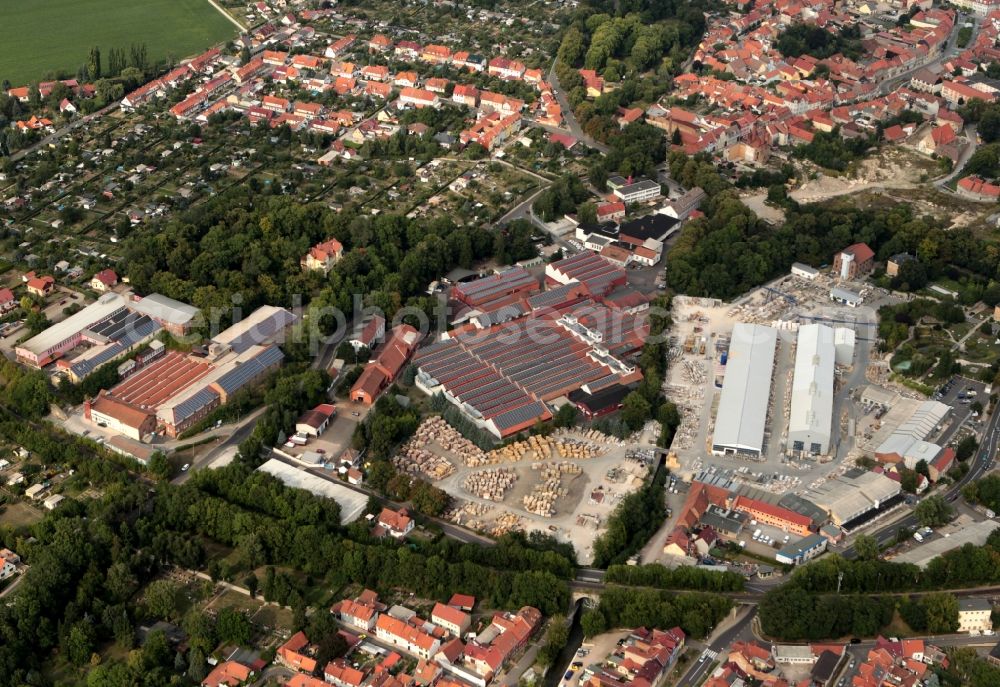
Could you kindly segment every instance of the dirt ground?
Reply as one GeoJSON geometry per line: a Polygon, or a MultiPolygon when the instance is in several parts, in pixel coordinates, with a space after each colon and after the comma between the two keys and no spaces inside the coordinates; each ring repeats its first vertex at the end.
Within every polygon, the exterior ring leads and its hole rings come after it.
{"type": "MultiPolygon", "coordinates": [[[[513,530],[546,532],[577,547],[581,562],[592,560],[592,542],[621,498],[641,486],[648,469],[645,460],[631,460],[628,456],[638,444],[572,430],[553,434],[550,438],[553,447],[549,455],[540,455],[538,450],[512,451],[502,462],[468,466],[460,447],[445,448],[439,441],[429,441],[419,449],[432,457],[436,484],[452,496],[455,502],[447,515],[454,522],[496,535],[513,530]],[[515,479],[506,489],[495,487],[491,492],[482,486],[498,470],[515,479]],[[579,453],[590,453],[589,457],[561,455],[557,448],[560,443],[565,447],[575,447],[579,453]],[[537,503],[546,498],[551,515],[542,514],[545,504],[537,503]]],[[[425,475],[434,478],[428,470],[425,475]]]]}
{"type": "Polygon", "coordinates": [[[28,527],[43,519],[43,513],[41,510],[23,502],[17,502],[0,507],[0,523],[15,528],[28,527]]]}
{"type": "Polygon", "coordinates": [[[899,146],[885,148],[879,155],[858,162],[855,174],[836,177],[828,176],[818,172],[817,178],[808,180],[800,187],[791,192],[790,196],[796,201],[805,203],[822,201],[834,197],[865,190],[900,189],[916,189],[922,182],[921,178],[936,177],[934,161],[910,149],[899,146]]]}

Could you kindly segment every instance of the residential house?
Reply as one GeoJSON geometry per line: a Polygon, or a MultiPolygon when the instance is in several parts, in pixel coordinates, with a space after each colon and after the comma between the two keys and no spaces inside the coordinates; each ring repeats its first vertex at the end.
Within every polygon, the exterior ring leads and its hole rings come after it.
{"type": "Polygon", "coordinates": [[[375,600],[378,596],[373,592],[366,591],[362,596],[354,600],[343,600],[334,605],[331,609],[331,613],[337,615],[342,622],[365,631],[371,631],[374,626],[378,616],[378,610],[373,601],[369,603],[361,599],[367,594],[374,595],[375,600]]]}
{"type": "Polygon", "coordinates": [[[401,89],[399,99],[402,104],[407,105],[412,105],[419,108],[426,107],[439,107],[440,103],[438,95],[427,90],[411,87],[405,87],[401,89]]]}
{"type": "Polygon", "coordinates": [[[479,91],[475,86],[462,84],[455,85],[452,97],[453,102],[473,108],[478,107],[479,101],[479,91]]]}
{"type": "Polygon", "coordinates": [[[53,277],[47,275],[42,277],[32,277],[27,281],[26,286],[28,293],[37,297],[44,298],[55,290],[55,281],[53,277]]]}
{"type": "Polygon", "coordinates": [[[341,258],[343,254],[343,246],[337,239],[331,238],[310,248],[309,252],[300,260],[300,265],[302,269],[309,271],[321,271],[325,275],[329,274],[333,267],[341,258]]]}
{"type": "Polygon", "coordinates": [[[385,318],[374,313],[365,323],[358,333],[349,340],[349,344],[357,351],[363,348],[373,349],[378,342],[381,341],[385,333],[385,318]]]}
{"type": "Polygon", "coordinates": [[[389,51],[392,47],[392,41],[386,36],[382,34],[377,34],[368,41],[369,52],[373,52],[384,53],[389,51]]]}
{"type": "Polygon", "coordinates": [[[337,687],[361,687],[366,678],[366,674],[354,667],[342,657],[328,663],[324,668],[324,679],[326,683],[334,685],[337,687]]]}
{"type": "Polygon", "coordinates": [[[959,180],[957,187],[957,194],[975,200],[996,202],[1000,197],[1000,185],[995,184],[988,182],[976,175],[970,175],[959,180]]]}
{"type": "Polygon", "coordinates": [[[304,632],[300,631],[294,635],[277,649],[276,656],[276,662],[292,670],[313,674],[317,668],[317,663],[314,657],[315,651],[304,632]]]}
{"type": "Polygon", "coordinates": [[[964,598],[959,600],[958,619],[959,623],[958,632],[981,632],[993,630],[992,614],[993,608],[988,599],[982,598],[964,598]]]}
{"type": "Polygon", "coordinates": [[[431,621],[446,630],[452,635],[458,637],[462,637],[468,631],[471,624],[471,618],[468,613],[451,606],[443,604],[439,602],[433,608],[431,615],[431,621]]]}
{"type": "Polygon", "coordinates": [[[398,511],[385,507],[380,513],[377,519],[375,536],[383,536],[387,535],[397,539],[403,538],[411,532],[415,525],[414,521],[410,516],[407,509],[403,508],[398,511]]]}
{"type": "Polygon", "coordinates": [[[118,277],[114,270],[107,268],[96,273],[91,279],[90,284],[91,289],[100,293],[104,293],[114,288],[118,283],[118,277]]]}
{"type": "Polygon", "coordinates": [[[18,303],[11,289],[5,287],[0,289],[0,315],[7,314],[18,307],[18,303]]]}
{"type": "Polygon", "coordinates": [[[205,678],[201,683],[202,687],[237,687],[247,682],[254,674],[250,668],[236,661],[230,661],[220,662],[205,678]]]}
{"type": "Polygon", "coordinates": [[[598,205],[596,209],[596,218],[598,223],[616,221],[624,219],[626,214],[625,202],[618,201],[616,202],[608,202],[598,205]]]}
{"type": "Polygon", "coordinates": [[[0,549],[0,581],[4,580],[14,575],[17,571],[17,567],[20,562],[19,556],[8,549],[0,549]]]}
{"type": "Polygon", "coordinates": [[[374,633],[377,638],[391,645],[401,649],[420,658],[429,659],[437,652],[441,645],[440,640],[423,630],[387,614],[380,614],[375,624],[374,633]]]}

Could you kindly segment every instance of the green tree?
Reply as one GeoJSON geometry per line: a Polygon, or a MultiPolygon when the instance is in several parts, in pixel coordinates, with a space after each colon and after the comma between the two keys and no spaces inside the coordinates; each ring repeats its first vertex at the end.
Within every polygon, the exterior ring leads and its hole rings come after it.
{"type": "Polygon", "coordinates": [[[180,600],[180,590],[177,584],[170,580],[155,580],[148,585],[144,593],[145,605],[150,614],[155,617],[167,620],[172,620],[178,611],[180,600]]]}
{"type": "Polygon", "coordinates": [[[569,633],[569,627],[564,616],[558,615],[550,619],[547,631],[545,637],[545,641],[538,653],[538,661],[544,666],[548,666],[553,663],[562,649],[567,644],[569,633]]]}
{"type": "Polygon", "coordinates": [[[960,462],[964,462],[974,455],[975,452],[978,447],[978,443],[974,435],[970,434],[962,439],[956,446],[956,459],[960,462]]]}
{"type": "Polygon", "coordinates": [[[958,602],[954,595],[947,593],[933,593],[924,596],[921,602],[926,614],[927,631],[931,633],[948,633],[956,631],[959,625],[958,613],[959,609],[958,602]]]}
{"type": "Polygon", "coordinates": [[[621,415],[622,419],[631,431],[636,431],[641,428],[650,418],[652,409],[648,400],[638,391],[633,391],[624,398],[623,407],[621,415]]]}
{"type": "Polygon", "coordinates": [[[231,608],[224,608],[219,613],[216,622],[216,627],[219,637],[222,641],[240,645],[248,645],[251,639],[253,628],[251,623],[245,614],[231,608]]]}
{"type": "Polygon", "coordinates": [[[87,66],[87,70],[88,76],[91,81],[96,81],[102,77],[101,64],[101,55],[99,47],[95,46],[91,48],[87,66]]]}
{"type": "Polygon", "coordinates": [[[553,422],[556,427],[572,427],[576,422],[579,414],[575,405],[571,403],[566,403],[558,409],[554,418],[553,422]]]}
{"type": "Polygon", "coordinates": [[[942,495],[936,494],[922,499],[917,505],[914,511],[919,523],[923,526],[932,527],[938,527],[943,525],[950,521],[952,514],[951,508],[942,495]]]}
{"type": "Polygon", "coordinates": [[[878,558],[880,553],[880,549],[877,541],[873,535],[863,534],[857,537],[854,544],[855,550],[860,560],[874,560],[878,558]]]}
{"type": "Polygon", "coordinates": [[[251,572],[244,579],[243,583],[250,593],[251,598],[255,598],[259,583],[257,576],[251,572]]]}
{"type": "Polygon", "coordinates": [[[593,637],[606,631],[606,620],[603,614],[598,609],[594,609],[586,611],[581,619],[581,627],[586,637],[593,637]]]}

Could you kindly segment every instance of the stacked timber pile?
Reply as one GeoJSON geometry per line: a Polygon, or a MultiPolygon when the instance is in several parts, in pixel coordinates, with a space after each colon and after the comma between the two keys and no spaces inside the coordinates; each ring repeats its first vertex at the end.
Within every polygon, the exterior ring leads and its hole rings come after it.
{"type": "Polygon", "coordinates": [[[595,457],[602,455],[606,450],[583,441],[558,440],[554,443],[560,458],[583,459],[595,457]]]}
{"type": "Polygon", "coordinates": [[[501,513],[494,524],[489,530],[489,534],[494,537],[499,537],[514,531],[523,531],[523,525],[524,519],[520,516],[510,513],[501,513]]]}
{"type": "Polygon", "coordinates": [[[454,473],[456,468],[448,460],[425,449],[410,446],[409,443],[401,448],[399,452],[392,459],[393,466],[399,471],[415,475],[421,475],[433,481],[440,480],[454,473]]]}
{"type": "Polygon", "coordinates": [[[559,497],[567,495],[568,490],[562,486],[562,478],[564,474],[574,475],[582,472],[582,467],[573,463],[565,461],[557,463],[533,463],[532,468],[541,472],[539,483],[533,488],[531,493],[523,497],[523,505],[528,512],[544,517],[553,517],[556,513],[555,504],[559,497]]]}
{"type": "Polygon", "coordinates": [[[454,472],[454,467],[446,471],[440,463],[451,465],[449,461],[428,451],[427,447],[433,444],[454,455],[468,465],[475,466],[481,464],[485,454],[479,447],[463,437],[440,416],[431,416],[422,421],[413,436],[402,448],[399,456],[401,465],[396,466],[400,469],[412,473],[422,472],[432,479],[440,479],[454,472]],[[406,461],[413,459],[426,463],[428,454],[436,459],[431,473],[421,470],[414,470],[406,468],[406,461]]]}
{"type": "Polygon", "coordinates": [[[471,473],[465,478],[463,486],[470,493],[481,498],[493,501],[502,501],[505,495],[514,485],[517,479],[517,474],[510,468],[498,468],[471,473]]]}

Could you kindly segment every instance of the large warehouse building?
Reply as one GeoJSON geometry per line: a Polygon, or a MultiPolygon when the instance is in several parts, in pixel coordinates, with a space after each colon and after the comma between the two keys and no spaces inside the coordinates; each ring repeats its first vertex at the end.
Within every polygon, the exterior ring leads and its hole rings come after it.
{"type": "Polygon", "coordinates": [[[762,453],[777,339],[777,330],[756,324],[738,323],[733,328],[724,383],[718,409],[713,439],[712,453],[717,455],[740,454],[757,457],[762,453]]]}
{"type": "Polygon", "coordinates": [[[865,524],[875,517],[893,508],[902,501],[901,488],[899,483],[882,474],[871,472],[853,470],[827,481],[821,485],[807,492],[805,497],[824,510],[829,516],[832,522],[848,532],[865,524]]]}
{"type": "Polygon", "coordinates": [[[792,452],[814,455],[822,455],[828,453],[830,447],[833,409],[835,350],[834,330],[828,326],[817,324],[810,324],[799,327],[791,397],[788,436],[788,447],[792,452]]]}
{"type": "MultiPolygon", "coordinates": [[[[128,348],[156,333],[161,327],[175,334],[186,333],[198,314],[198,309],[155,293],[143,298],[128,293],[122,294],[111,292],[103,295],[96,301],[24,342],[14,349],[19,363],[40,369],[58,359],[68,358],[64,369],[71,367],[80,358],[74,350],[79,346],[107,346],[117,342],[122,345],[103,357],[95,366],[93,360],[85,370],[78,370],[78,377],[83,377],[98,365],[126,352],[128,348]]],[[[96,351],[82,356],[88,358],[99,355],[96,351]]]]}
{"type": "Polygon", "coordinates": [[[583,253],[546,265],[546,290],[537,294],[532,282],[513,270],[461,285],[452,296],[461,296],[465,305],[476,298],[475,307],[481,312],[418,353],[413,360],[417,367],[416,386],[429,395],[440,393],[472,422],[498,438],[507,438],[552,417],[552,407],[563,401],[578,403],[590,417],[614,411],[632,386],[643,378],[633,359],[643,346],[650,326],[643,312],[647,300],[629,291],[626,272],[593,253],[583,253]]]}
{"type": "Polygon", "coordinates": [[[84,418],[138,441],[143,441],[149,434],[160,433],[175,437],[196,423],[218,406],[226,404],[235,393],[254,384],[280,365],[284,357],[280,348],[270,343],[281,331],[272,324],[295,320],[288,311],[266,307],[250,315],[247,319],[220,333],[209,345],[207,353],[184,354],[172,351],[130,374],[109,390],[103,390],[94,398],[84,402],[84,418]]]}

